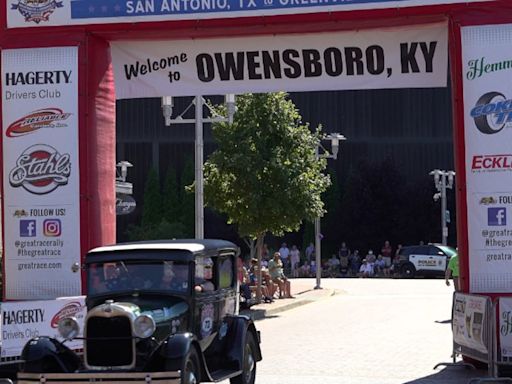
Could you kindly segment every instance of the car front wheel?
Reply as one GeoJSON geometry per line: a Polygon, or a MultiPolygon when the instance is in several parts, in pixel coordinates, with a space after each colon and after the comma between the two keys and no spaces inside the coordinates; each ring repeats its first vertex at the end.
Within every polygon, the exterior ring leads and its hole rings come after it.
{"type": "Polygon", "coordinates": [[[413,278],[415,275],[416,271],[413,265],[411,264],[407,264],[401,267],[401,276],[404,278],[413,278]]]}
{"type": "Polygon", "coordinates": [[[242,374],[229,380],[231,384],[254,384],[256,375],[256,345],[254,337],[252,333],[248,331],[246,337],[244,349],[243,363],[242,370],[243,368],[242,374]]]}
{"type": "Polygon", "coordinates": [[[200,371],[199,358],[195,348],[191,348],[191,349],[184,358],[180,361],[172,360],[167,362],[165,367],[167,371],[174,371],[181,370],[180,384],[200,384],[200,371]]]}

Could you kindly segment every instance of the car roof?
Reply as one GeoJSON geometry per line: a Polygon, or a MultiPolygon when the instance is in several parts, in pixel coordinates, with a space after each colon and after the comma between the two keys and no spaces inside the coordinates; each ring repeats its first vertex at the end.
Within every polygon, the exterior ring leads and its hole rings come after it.
{"type": "Polygon", "coordinates": [[[140,251],[178,251],[186,259],[193,261],[196,255],[203,255],[214,256],[220,253],[234,253],[238,256],[239,249],[236,245],[226,240],[212,239],[181,239],[179,240],[159,240],[145,241],[121,243],[98,247],[93,249],[88,252],[88,257],[95,256],[106,255],[112,253],[126,251],[130,253],[140,251]]]}

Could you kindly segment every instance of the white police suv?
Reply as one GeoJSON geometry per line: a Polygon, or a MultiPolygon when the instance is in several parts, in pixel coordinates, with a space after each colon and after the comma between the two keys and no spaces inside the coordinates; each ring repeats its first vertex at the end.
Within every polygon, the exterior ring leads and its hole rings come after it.
{"type": "Polygon", "coordinates": [[[398,266],[400,276],[406,278],[411,278],[418,275],[425,276],[444,276],[450,258],[457,253],[455,249],[449,246],[438,244],[430,244],[424,245],[408,246],[402,247],[399,253],[399,257],[400,261],[398,266]]]}

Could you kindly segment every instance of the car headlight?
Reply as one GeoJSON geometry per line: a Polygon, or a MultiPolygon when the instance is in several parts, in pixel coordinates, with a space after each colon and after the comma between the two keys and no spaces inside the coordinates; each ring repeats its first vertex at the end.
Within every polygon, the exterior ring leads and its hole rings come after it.
{"type": "Polygon", "coordinates": [[[156,324],[151,315],[143,314],[138,316],[135,320],[133,325],[134,329],[134,333],[136,337],[143,338],[147,338],[153,335],[156,329],[156,324]]]}
{"type": "Polygon", "coordinates": [[[74,338],[79,334],[80,328],[77,320],[73,317],[68,317],[70,318],[64,318],[58,321],[58,331],[59,333],[64,339],[69,340],[74,338]]]}

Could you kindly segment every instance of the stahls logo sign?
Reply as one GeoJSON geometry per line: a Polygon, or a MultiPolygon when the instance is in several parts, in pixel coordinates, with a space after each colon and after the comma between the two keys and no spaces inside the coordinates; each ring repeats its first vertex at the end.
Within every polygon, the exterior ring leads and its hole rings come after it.
{"type": "Polygon", "coordinates": [[[71,77],[72,71],[56,70],[58,71],[41,71],[19,72],[10,72],[5,74],[5,86],[30,85],[39,85],[69,83],[71,82],[71,77]]]}

